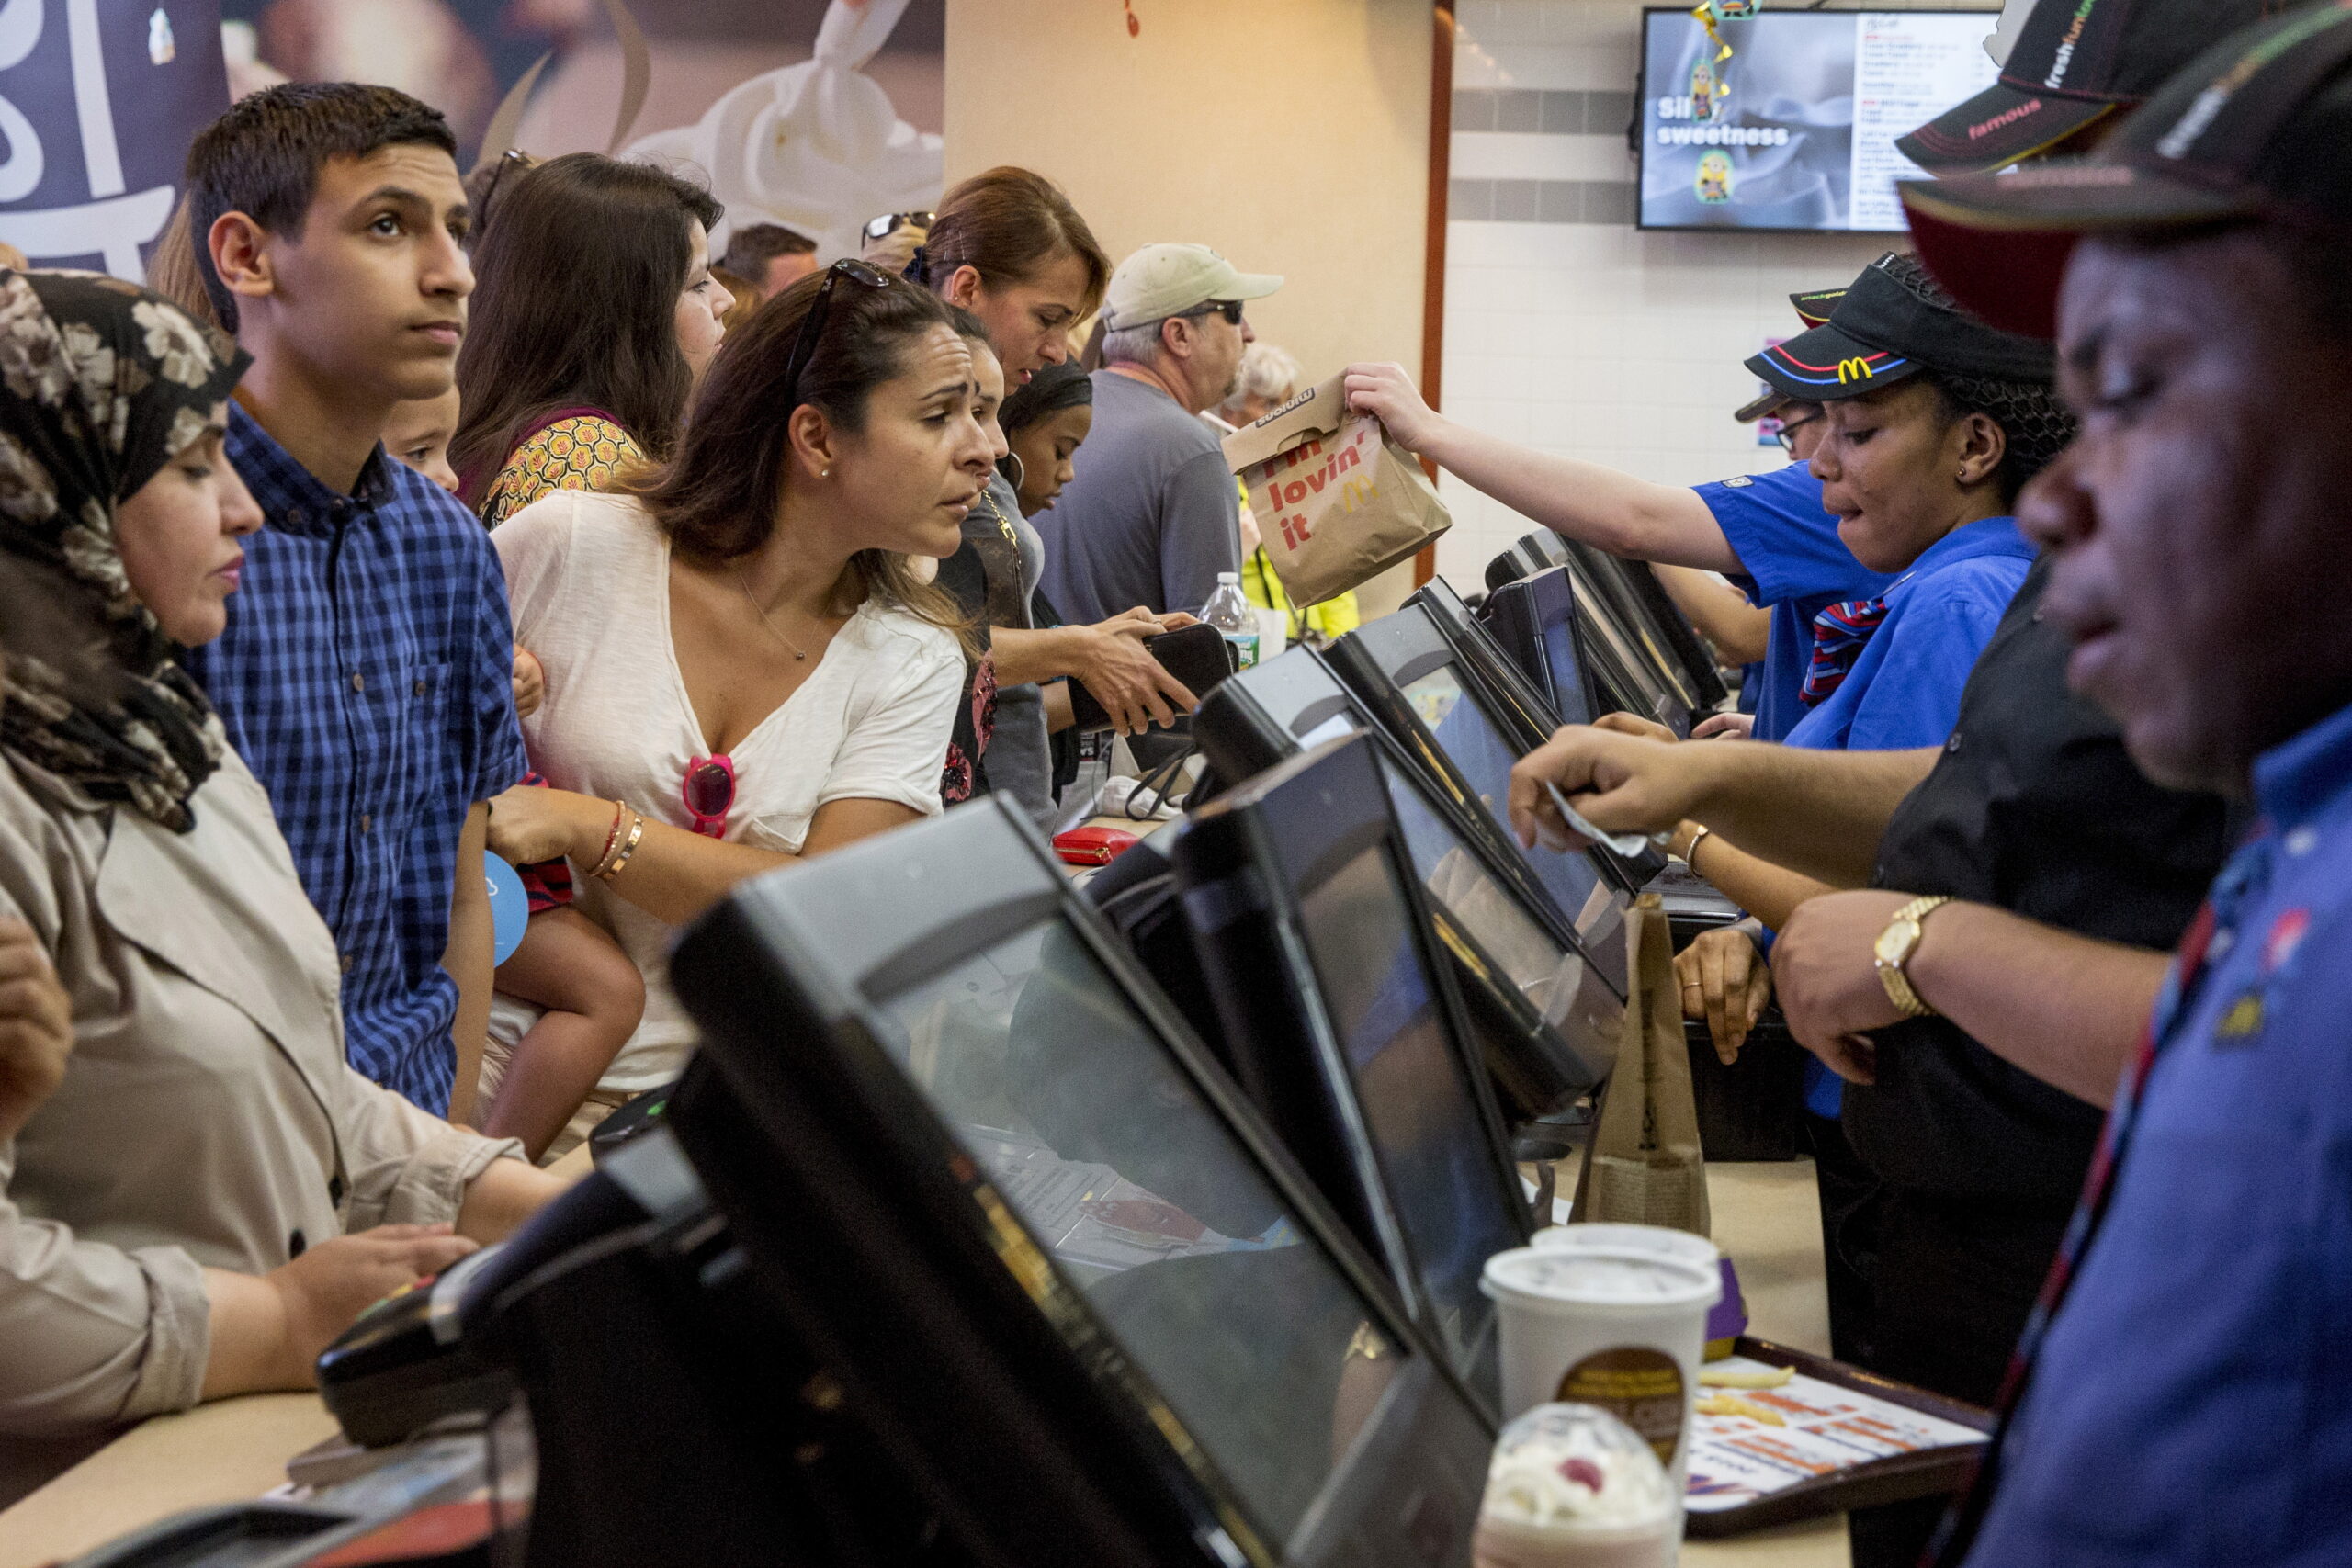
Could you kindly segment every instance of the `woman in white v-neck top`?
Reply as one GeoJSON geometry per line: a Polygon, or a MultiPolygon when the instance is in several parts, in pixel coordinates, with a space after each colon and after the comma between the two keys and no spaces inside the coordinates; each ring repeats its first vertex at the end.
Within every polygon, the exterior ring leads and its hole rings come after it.
{"type": "MultiPolygon", "coordinates": [[[[940,783],[967,660],[950,600],[913,581],[906,558],[950,555],[991,467],[971,356],[945,310],[919,288],[830,272],[796,286],[721,348],[670,468],[626,493],[560,491],[520,510],[493,536],[507,574],[517,642],[533,649],[546,671],[546,701],[524,726],[532,762],[554,787],[511,790],[492,806],[492,846],[517,863],[567,856],[579,873],[580,908],[613,932],[647,981],[645,1018],[597,1087],[605,1104],[674,1077],[695,1033],[667,979],[667,952],[676,930],[748,877],[941,809],[940,783]],[[690,768],[721,755],[732,764],[734,796],[720,823],[697,825],[682,792],[690,768]],[[823,310],[797,387],[788,369],[812,307],[823,310]]],[[[514,1005],[502,1000],[494,1035],[514,1032],[514,1005]]]]}
{"type": "MultiPolygon", "coordinates": [[[[508,576],[518,643],[532,648],[546,671],[547,700],[522,726],[534,767],[555,786],[607,803],[623,799],[652,822],[691,829],[682,791],[688,763],[710,753],[672,649],[669,544],[635,497],[561,491],[521,510],[493,536],[508,576]]],[[[723,839],[790,856],[800,853],[816,811],[831,799],[893,801],[924,816],[941,811],[940,783],[965,661],[954,634],[868,600],[833,637],[804,682],[731,749],[738,787],[723,839]]],[[[692,1031],[665,981],[670,923],[622,898],[580,866],[578,907],[613,932],[647,980],[646,1016],[601,1083],[607,1091],[633,1092],[674,1077],[692,1031]]]]}

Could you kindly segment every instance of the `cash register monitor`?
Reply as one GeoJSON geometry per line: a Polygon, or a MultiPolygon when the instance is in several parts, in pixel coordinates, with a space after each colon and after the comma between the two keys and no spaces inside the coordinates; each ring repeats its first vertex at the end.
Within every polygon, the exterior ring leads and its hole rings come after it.
{"type": "Polygon", "coordinates": [[[1679,736],[1687,736],[1691,721],[1690,707],[1679,689],[1647,654],[1583,558],[1571,554],[1565,562],[1577,601],[1579,646],[1610,701],[1609,706],[1662,723],[1679,736]]]}
{"type": "MultiPolygon", "coordinates": [[[[1613,945],[1597,961],[1563,912],[1545,909],[1551,901],[1514,847],[1501,840],[1464,781],[1444,782],[1408,763],[1394,735],[1374,725],[1357,699],[1312,650],[1301,647],[1231,678],[1203,702],[1193,732],[1223,777],[1247,781],[1296,752],[1331,738],[1369,731],[1376,738],[1380,773],[1414,867],[1436,912],[1465,938],[1474,962],[1462,964],[1464,997],[1481,1023],[1529,1041],[1542,1066],[1519,1052],[1488,1052],[1489,1069],[1521,1113],[1538,1114],[1601,1082],[1613,1064],[1623,998],[1622,933],[1609,931],[1613,908],[1601,916],[1601,931],[1613,945]],[[1508,978],[1507,1017],[1496,1020],[1482,1010],[1494,988],[1481,982],[1486,974],[1508,978]]],[[[1443,762],[1435,742],[1422,736],[1418,746],[1443,762]]]]}
{"type": "Polygon", "coordinates": [[[1383,1258],[1409,1309],[1490,1411],[1500,1411],[1494,1308],[1478,1286],[1485,1259],[1527,1241],[1531,1227],[1518,1177],[1403,842],[1390,815],[1374,738],[1358,736],[1329,742],[1231,791],[1191,816],[1173,854],[1196,942],[1241,1083],[1374,1256],[1383,1258]]]}
{"type": "Polygon", "coordinates": [[[1458,664],[1475,677],[1496,715],[1519,730],[1522,742],[1531,748],[1548,740],[1563,720],[1549,694],[1538,689],[1507,654],[1444,578],[1435,577],[1417,590],[1405,603],[1424,607],[1430,620],[1455,650],[1458,664]]]}
{"type": "Polygon", "coordinates": [[[1654,668],[1666,679],[1679,702],[1696,713],[1716,705],[1726,694],[1713,658],[1680,609],[1665,592],[1649,563],[1617,557],[1581,541],[1564,540],[1569,557],[1582,563],[1611,606],[1618,623],[1654,668]]]}
{"type": "Polygon", "coordinates": [[[842,1368],[848,1398],[878,1411],[907,1459],[996,1562],[1067,1560],[1045,1537],[1057,1510],[1116,1514],[1142,1562],[1464,1563],[1493,1428],[1309,1183],[1073,890],[1033,827],[995,799],[853,845],[752,884],[686,937],[673,963],[678,990],[703,1031],[702,1064],[674,1111],[678,1136],[772,1289],[842,1368]]]}
{"type": "Polygon", "coordinates": [[[1589,724],[1597,715],[1577,646],[1574,592],[1564,568],[1548,568],[1531,576],[1506,582],[1490,591],[1483,610],[1486,625],[1498,645],[1548,697],[1564,723],[1589,724]]]}
{"type": "MultiPolygon", "coordinates": [[[[1521,754],[1465,679],[1453,649],[1420,609],[1409,606],[1351,632],[1334,650],[1334,670],[1363,692],[1385,685],[1404,701],[1464,778],[1500,831],[1509,836],[1508,800],[1510,771],[1521,754]]],[[[1582,942],[1621,992],[1626,985],[1623,927],[1632,893],[1656,874],[1645,859],[1627,861],[1598,847],[1586,853],[1557,853],[1541,847],[1518,852],[1560,910],[1569,919],[1582,942]]]]}

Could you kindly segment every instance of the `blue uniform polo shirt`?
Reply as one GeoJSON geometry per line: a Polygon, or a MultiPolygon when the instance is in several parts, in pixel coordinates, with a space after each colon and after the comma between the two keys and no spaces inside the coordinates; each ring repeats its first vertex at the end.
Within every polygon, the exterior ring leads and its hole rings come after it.
{"type": "Polygon", "coordinates": [[[2010,517],[1998,517],[1957,527],[1921,554],[1884,593],[1885,615],[1837,689],[1786,733],[1787,744],[1823,750],[1901,750],[1942,745],[1954,727],[1967,678],[2030,568],[2035,552],[2010,517]]]}
{"type": "MultiPolygon", "coordinates": [[[[1903,750],[1942,745],[1954,728],[1967,678],[2031,566],[2034,551],[2008,517],[1983,520],[1953,530],[1922,554],[1884,592],[1885,615],[1835,693],[1803,716],[1784,737],[1786,744],[1823,750],[1903,750]]],[[[1836,1118],[1842,1109],[1842,1080],[1816,1059],[1807,1056],[1804,1081],[1806,1107],[1818,1117],[1836,1118]]]]}
{"type": "Polygon", "coordinates": [[[1814,650],[1814,617],[1833,603],[1880,596],[1895,579],[1869,570],[1855,558],[1838,535],[1838,519],[1821,507],[1821,484],[1803,463],[1776,470],[1694,487],[1694,492],[1709,509],[1743,566],[1737,584],[1771,615],[1753,733],[1755,739],[1783,739],[1804,714],[1799,695],[1814,650]]]}
{"type": "Polygon", "coordinates": [[[2261,757],[2254,771],[2255,794],[2269,829],[2234,855],[2213,886],[2215,927],[2206,972],[2182,995],[2169,983],[2157,1006],[2158,1058],[2135,1102],[2119,1106],[2109,1127],[2128,1126],[2106,1214],[2051,1325],[2004,1447],[2000,1482],[1967,1562],[1970,1568],[2318,1568],[2352,1562],[2352,708],[2346,708],[2261,757]]]}

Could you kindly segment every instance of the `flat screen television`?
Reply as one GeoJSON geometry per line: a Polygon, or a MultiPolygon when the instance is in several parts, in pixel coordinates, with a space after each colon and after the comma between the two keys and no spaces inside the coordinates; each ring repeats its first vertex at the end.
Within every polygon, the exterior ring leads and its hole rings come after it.
{"type": "Polygon", "coordinates": [[[1494,1428],[1313,1184],[1074,889],[1035,828],[1001,800],[984,800],[754,881],[685,935],[672,971],[704,1042],[676,1104],[675,1132],[741,1247],[741,1263],[983,1562],[1272,1568],[1277,1564],[1464,1565],[1494,1428]]]}
{"type": "Polygon", "coordinates": [[[1990,11],[1830,11],[1765,8],[1750,17],[1718,24],[1729,60],[1688,7],[1645,10],[1638,122],[1638,226],[1645,229],[1894,231],[1905,226],[1894,182],[1925,174],[1894,148],[1894,140],[1993,84],[1998,70],[1984,47],[1997,17],[1990,11]]]}
{"type": "Polygon", "coordinates": [[[1173,854],[1193,933],[1242,1085],[1374,1258],[1382,1258],[1408,1309],[1488,1411],[1500,1414],[1500,1383],[1494,1304],[1480,1292],[1480,1269],[1492,1254],[1526,1244],[1532,1229],[1521,1183],[1410,856],[1389,809],[1375,739],[1363,734],[1332,740],[1233,789],[1189,816],[1173,854]]]}

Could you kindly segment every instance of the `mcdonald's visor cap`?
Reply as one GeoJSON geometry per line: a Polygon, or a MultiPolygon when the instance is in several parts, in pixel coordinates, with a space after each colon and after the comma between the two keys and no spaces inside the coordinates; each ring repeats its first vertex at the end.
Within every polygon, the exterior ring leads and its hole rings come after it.
{"type": "Polygon", "coordinates": [[[2094,157],[2047,162],[2006,173],[1900,184],[1917,252],[1941,284],[1965,307],[2001,327],[2041,337],[2054,337],[2057,294],[2073,245],[2082,233],[2165,231],[2266,217],[2340,229],[2352,221],[2352,0],[2329,0],[2242,30],[2203,54],[2127,118],[2094,157]]]}
{"type": "Polygon", "coordinates": [[[2009,0],[2010,7],[2029,10],[1995,85],[1897,141],[1896,149],[1932,175],[1991,172],[2043,153],[2086,126],[2146,99],[2203,51],[2242,28],[2311,0],[2009,0]]]}
{"type": "MultiPolygon", "coordinates": [[[[1841,288],[1791,293],[1788,298],[1805,327],[1814,328],[1824,325],[1847,290],[1841,288]]],[[[1793,400],[1786,393],[1775,389],[1767,391],[1736,411],[1733,416],[1737,423],[1748,424],[1775,412],[1793,400]]]]}
{"type": "Polygon", "coordinates": [[[1888,270],[1892,254],[1872,264],[1849,287],[1826,322],[1746,361],[1747,368],[1791,400],[1823,402],[1859,397],[1929,370],[2004,380],[2050,383],[2055,371],[2052,345],[1996,330],[1963,311],[1921,299],[1888,270]]]}
{"type": "Polygon", "coordinates": [[[1165,243],[1143,246],[1121,263],[1112,276],[1106,292],[1104,320],[1107,330],[1116,331],[1165,320],[1214,301],[1255,299],[1271,295],[1283,285],[1282,276],[1240,273],[1218,253],[1201,244],[1165,243]]]}

